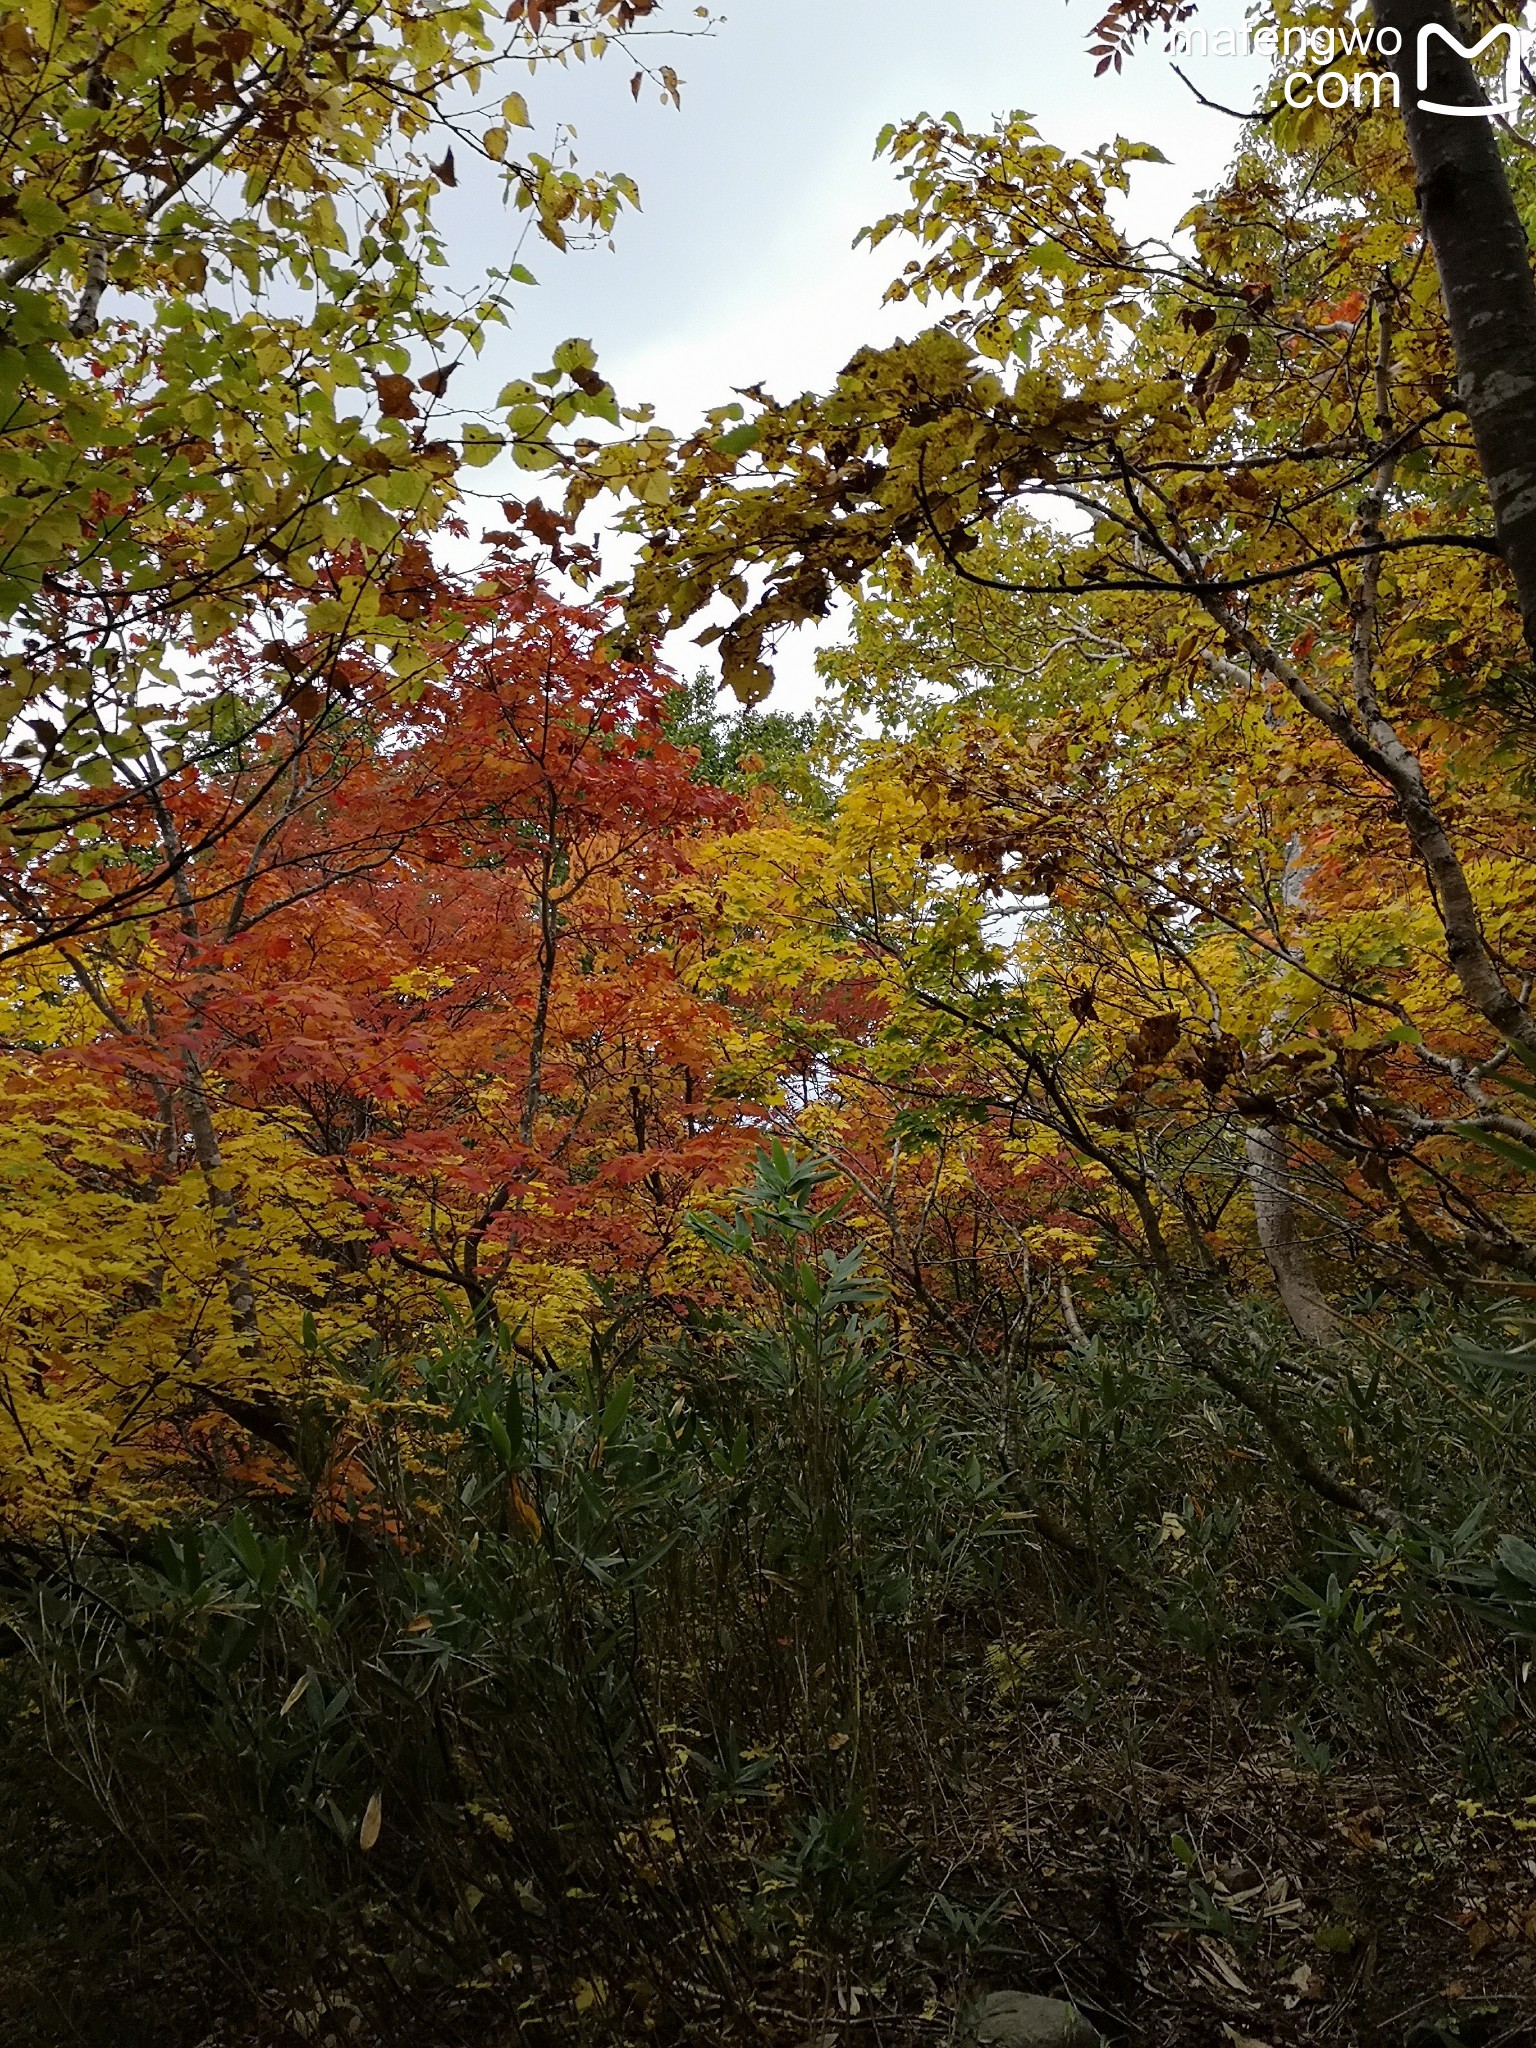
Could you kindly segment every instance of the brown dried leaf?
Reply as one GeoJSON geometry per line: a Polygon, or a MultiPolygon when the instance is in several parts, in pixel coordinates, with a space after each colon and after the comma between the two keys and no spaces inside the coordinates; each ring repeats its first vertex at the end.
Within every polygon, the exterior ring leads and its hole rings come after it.
{"type": "Polygon", "coordinates": [[[537,500],[532,500],[523,509],[523,524],[543,545],[552,547],[571,530],[571,524],[556,511],[537,500]]]}
{"type": "Polygon", "coordinates": [[[409,420],[417,418],[418,414],[412,395],[416,387],[409,377],[398,374],[381,374],[374,379],[381,413],[387,418],[409,420]]]}
{"type": "Polygon", "coordinates": [[[1169,1013],[1150,1016],[1143,1020],[1128,1046],[1133,1062],[1139,1066],[1154,1066],[1161,1062],[1172,1049],[1181,1034],[1181,1022],[1176,1014],[1169,1013]]]}

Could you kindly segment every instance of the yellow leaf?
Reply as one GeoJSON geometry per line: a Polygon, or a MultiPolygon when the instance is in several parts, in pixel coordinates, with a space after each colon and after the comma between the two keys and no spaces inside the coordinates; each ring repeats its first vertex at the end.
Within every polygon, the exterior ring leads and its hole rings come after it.
{"type": "Polygon", "coordinates": [[[205,288],[207,280],[207,262],[201,251],[190,250],[179,253],[172,261],[171,268],[174,278],[189,292],[200,292],[205,288]]]}
{"type": "Polygon", "coordinates": [[[358,1840],[359,1849],[366,1853],[376,1845],[380,1835],[382,1820],[382,1793],[376,1790],[369,1800],[359,1829],[358,1840]]]}

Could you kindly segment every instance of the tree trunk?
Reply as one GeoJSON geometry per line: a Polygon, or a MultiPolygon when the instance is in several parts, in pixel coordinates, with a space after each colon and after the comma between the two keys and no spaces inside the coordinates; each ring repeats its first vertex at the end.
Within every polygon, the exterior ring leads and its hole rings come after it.
{"type": "Polygon", "coordinates": [[[530,1037],[528,1080],[519,1134],[524,1145],[531,1145],[542,1094],[542,1071],[553,985],[560,940],[560,907],[555,894],[555,869],[561,853],[556,835],[558,816],[556,796],[551,789],[545,846],[539,885],[539,969],[536,1001],[530,1037]]]}
{"type": "Polygon", "coordinates": [[[1326,1346],[1337,1339],[1341,1324],[1323,1294],[1308,1251],[1299,1234],[1284,1133],[1268,1126],[1249,1125],[1244,1139],[1259,1242],[1274,1279],[1283,1305],[1298,1333],[1309,1343],[1326,1346]]]}
{"type": "Polygon", "coordinates": [[[246,1259],[238,1247],[238,1235],[243,1221],[236,1195],[223,1184],[224,1161],[200,1062],[190,1047],[183,1049],[183,1084],[181,1095],[197,1162],[206,1184],[232,1326],[242,1355],[251,1363],[260,1359],[261,1347],[254,1291],[246,1259]]]}
{"type": "MultiPolygon", "coordinates": [[[[224,1160],[208,1094],[202,1062],[189,1034],[181,1051],[182,1083],[179,1091],[198,1165],[206,1184],[218,1258],[237,1346],[243,1361],[259,1370],[263,1356],[254,1289],[239,1238],[242,1220],[238,1198],[224,1183],[224,1160]]],[[[173,818],[158,787],[150,791],[183,931],[192,949],[194,983],[188,1006],[194,1023],[201,1024],[205,1005],[196,977],[207,972],[197,953],[202,943],[196,905],[190,885],[183,846],[173,818]]]]}
{"type": "Polygon", "coordinates": [[[1457,397],[1468,418],[1493,507],[1496,533],[1516,586],[1528,648],[1536,657],[1536,290],[1526,238],[1498,148],[1492,119],[1424,112],[1419,99],[1470,107],[1487,104],[1473,66],[1438,35],[1430,41],[1426,87],[1418,85],[1419,34],[1432,23],[1469,43],[1449,0],[1372,0],[1377,31],[1393,28],[1401,38],[1401,50],[1390,60],[1400,85],[1402,116],[1416,172],[1418,196],[1427,236],[1435,257],[1458,373],[1457,397]]]}

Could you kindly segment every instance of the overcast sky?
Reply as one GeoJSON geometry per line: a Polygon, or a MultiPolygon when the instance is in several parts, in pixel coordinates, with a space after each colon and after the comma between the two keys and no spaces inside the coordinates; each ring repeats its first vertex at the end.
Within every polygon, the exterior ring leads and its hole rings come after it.
{"type": "MultiPolygon", "coordinates": [[[[573,334],[589,338],[623,402],[653,401],[665,425],[684,428],[737,387],[761,381],[779,398],[827,383],[861,342],[912,330],[935,317],[916,308],[882,312],[881,293],[907,253],[894,241],[873,254],[850,247],[859,228],[897,205],[902,190],[872,149],[881,125],[915,113],[955,111],[972,127],[1014,108],[1032,113],[1045,138],[1076,150],[1121,134],[1158,143],[1171,165],[1142,167],[1128,222],[1139,231],[1169,230],[1194,193],[1215,179],[1238,136],[1236,122],[1200,107],[1156,47],[1139,53],[1122,76],[1095,79],[1087,50],[1094,0],[726,0],[724,19],[711,35],[648,46],[685,80],[681,111],[630,94],[633,65],[612,55],[599,64],[542,71],[527,87],[536,147],[547,143],[556,120],[573,127],[584,166],[629,171],[641,186],[642,212],[623,216],[613,249],[562,254],[535,238],[524,252],[540,286],[521,294],[510,331],[488,347],[485,364],[463,372],[454,397],[492,399],[504,379],[546,364],[554,344],[573,334]]],[[[492,187],[476,175],[442,198],[456,274],[510,256],[519,217],[503,211],[492,187]]],[[[1256,73],[1248,62],[1211,60],[1189,67],[1210,97],[1251,105],[1256,73]]],[[[811,649],[804,644],[781,664],[785,700],[804,701],[811,649]]],[[[1208,26],[1243,20],[1238,3],[1204,10],[1208,26]]],[[[669,0],[662,17],[688,22],[687,0],[669,0]]]]}

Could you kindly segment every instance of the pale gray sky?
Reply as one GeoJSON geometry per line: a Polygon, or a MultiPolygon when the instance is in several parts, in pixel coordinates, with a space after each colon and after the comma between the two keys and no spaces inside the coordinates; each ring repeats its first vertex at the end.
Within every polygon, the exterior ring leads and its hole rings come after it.
{"type": "MultiPolygon", "coordinates": [[[[886,120],[952,109],[975,127],[1014,107],[1032,113],[1045,138],[1076,150],[1121,134],[1158,143],[1171,165],[1143,167],[1127,221],[1140,231],[1170,231],[1192,194],[1216,177],[1237,139],[1237,123],[1199,107],[1158,49],[1143,49],[1121,75],[1095,79],[1087,47],[1095,3],[1091,0],[724,0],[724,20],[711,37],[679,41],[666,52],[685,81],[680,112],[629,94],[633,66],[621,58],[541,73],[527,88],[539,147],[557,119],[573,126],[584,165],[629,171],[640,184],[643,212],[624,215],[614,249],[561,254],[535,237],[524,252],[540,286],[521,295],[511,328],[454,387],[460,402],[492,399],[504,379],[543,366],[561,338],[587,336],[624,402],[654,401],[665,424],[683,429],[735,387],[761,381],[780,398],[827,383],[860,343],[911,331],[936,317],[917,308],[882,312],[881,293],[907,254],[896,241],[873,254],[850,247],[858,228],[896,206],[901,190],[872,146],[886,120]]],[[[458,273],[510,255],[520,217],[504,212],[489,181],[470,175],[441,209],[458,273]]],[[[1256,66],[1214,61],[1197,67],[1202,89],[1235,105],[1252,104],[1256,66]]],[[[809,645],[781,666],[788,695],[800,700],[808,687],[809,645]]],[[[1203,11],[1208,26],[1243,21],[1237,0],[1203,11]]],[[[689,9],[673,0],[663,15],[686,23],[689,9]]],[[[679,648],[673,659],[695,666],[697,653],[679,648]]],[[[499,465],[475,481],[500,482],[499,465]]]]}

